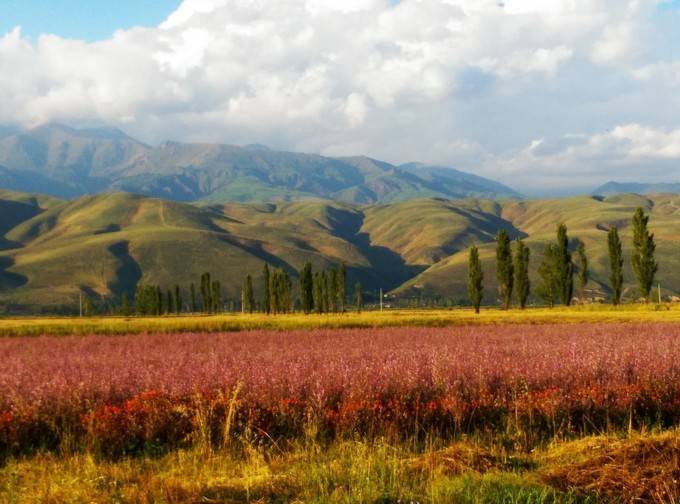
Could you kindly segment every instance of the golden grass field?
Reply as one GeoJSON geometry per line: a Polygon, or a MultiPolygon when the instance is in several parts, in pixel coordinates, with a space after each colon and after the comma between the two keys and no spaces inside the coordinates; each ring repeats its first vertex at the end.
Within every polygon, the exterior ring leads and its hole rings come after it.
{"type": "Polygon", "coordinates": [[[0,318],[0,336],[75,335],[100,334],[132,334],[148,332],[172,333],[181,332],[219,332],[267,329],[272,330],[283,330],[325,328],[363,328],[408,326],[423,327],[463,326],[468,325],[583,323],[661,323],[680,322],[680,305],[668,304],[634,304],[615,307],[604,305],[589,305],[569,307],[537,308],[504,311],[496,308],[483,309],[478,316],[470,309],[459,308],[446,310],[403,310],[367,311],[356,313],[312,315],[296,314],[279,315],[251,314],[195,315],[152,317],[94,317],[88,318],[66,317],[36,317],[0,318]]]}

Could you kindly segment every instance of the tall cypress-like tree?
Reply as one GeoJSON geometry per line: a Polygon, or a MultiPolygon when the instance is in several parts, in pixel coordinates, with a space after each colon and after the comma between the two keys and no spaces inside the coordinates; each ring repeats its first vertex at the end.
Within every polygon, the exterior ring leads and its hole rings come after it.
{"type": "Polygon", "coordinates": [[[610,273],[609,277],[612,294],[612,304],[616,306],[620,304],[623,286],[623,257],[622,246],[617,227],[612,227],[608,233],[608,245],[609,257],[610,273]]]}
{"type": "Polygon", "coordinates": [[[121,315],[125,316],[129,316],[130,314],[130,304],[129,297],[126,291],[122,294],[121,301],[121,315]]]}
{"type": "Polygon", "coordinates": [[[300,307],[305,314],[309,314],[314,308],[313,278],[312,266],[310,262],[306,262],[299,274],[300,290],[300,307]]]}
{"type": "Polygon", "coordinates": [[[544,250],[543,258],[538,270],[540,281],[536,289],[536,294],[541,298],[552,308],[556,301],[558,289],[556,277],[555,259],[556,251],[555,253],[556,246],[553,244],[547,244],[544,250]]]}
{"type": "Polygon", "coordinates": [[[243,304],[243,312],[253,313],[255,305],[254,293],[253,288],[252,278],[249,273],[246,277],[244,284],[242,300],[243,304]]]}
{"type": "Polygon", "coordinates": [[[163,308],[163,295],[160,286],[156,286],[156,297],[154,311],[155,311],[155,315],[159,316],[162,314],[163,308]]]}
{"type": "Polygon", "coordinates": [[[576,264],[579,293],[581,299],[584,297],[587,284],[589,280],[589,268],[588,259],[586,253],[585,244],[579,240],[579,242],[576,253],[576,264]]]}
{"type": "Polygon", "coordinates": [[[320,280],[322,291],[322,313],[328,313],[330,309],[329,300],[329,294],[328,275],[326,271],[321,272],[320,280]]]}
{"type": "Polygon", "coordinates": [[[357,282],[354,287],[355,306],[356,308],[357,313],[361,313],[363,306],[362,290],[362,286],[361,283],[357,282]]]}
{"type": "Polygon", "coordinates": [[[263,269],[263,288],[262,307],[262,311],[267,314],[271,314],[271,301],[270,284],[271,280],[270,276],[270,271],[268,266],[265,262],[263,269]]]}
{"type": "Polygon", "coordinates": [[[278,270],[275,269],[269,276],[269,309],[272,314],[276,315],[279,311],[280,303],[279,294],[280,294],[278,270]]]}
{"type": "Polygon", "coordinates": [[[314,311],[319,314],[323,313],[324,303],[323,296],[324,298],[324,291],[322,273],[320,272],[314,272],[313,275],[313,297],[314,311]]]}
{"type": "Polygon", "coordinates": [[[633,253],[631,261],[634,273],[638,282],[641,297],[648,301],[658,267],[657,263],[654,257],[656,245],[655,244],[654,235],[649,232],[648,227],[649,216],[646,216],[642,208],[638,208],[635,213],[633,219],[633,253]]]}
{"type": "Polygon", "coordinates": [[[336,269],[329,269],[327,276],[327,286],[328,306],[330,312],[337,313],[338,309],[338,277],[336,269]]]}
{"type": "Polygon", "coordinates": [[[496,249],[496,260],[498,287],[503,309],[508,310],[511,304],[514,278],[512,255],[510,238],[506,230],[501,230],[497,233],[496,240],[497,244],[496,249]]]}
{"type": "Polygon", "coordinates": [[[211,313],[218,313],[222,311],[222,296],[221,283],[218,280],[212,281],[210,291],[211,313]]]}
{"type": "Polygon", "coordinates": [[[514,290],[517,303],[521,309],[525,309],[530,292],[529,266],[530,258],[530,250],[519,237],[516,241],[515,253],[513,262],[514,264],[515,289],[514,290]]]}
{"type": "Polygon", "coordinates": [[[483,295],[483,279],[484,277],[477,247],[473,246],[469,250],[468,273],[468,293],[471,303],[475,310],[475,314],[479,314],[483,295]]]}
{"type": "Polygon", "coordinates": [[[339,312],[344,313],[345,312],[346,290],[346,269],[344,263],[340,263],[338,268],[337,283],[337,291],[339,307],[339,312]]]}
{"type": "Polygon", "coordinates": [[[166,314],[171,314],[174,312],[174,308],[175,308],[173,295],[171,290],[169,289],[167,290],[166,301],[166,314]]]}
{"type": "Polygon", "coordinates": [[[192,313],[196,313],[197,311],[197,307],[196,290],[193,281],[190,285],[190,309],[192,313]]]}
{"type": "Polygon", "coordinates": [[[574,268],[571,254],[569,251],[569,242],[566,225],[560,224],[557,230],[557,238],[554,259],[555,276],[558,296],[561,302],[566,306],[570,306],[572,301],[574,280],[573,278],[574,268]]]}
{"type": "Polygon", "coordinates": [[[174,299],[175,303],[175,313],[177,314],[181,314],[183,304],[179,285],[175,285],[174,289],[175,291],[174,299]]]}
{"type": "Polygon", "coordinates": [[[211,277],[210,273],[206,272],[201,277],[201,293],[203,309],[203,312],[207,313],[211,312],[214,306],[212,295],[212,286],[211,277]]]}

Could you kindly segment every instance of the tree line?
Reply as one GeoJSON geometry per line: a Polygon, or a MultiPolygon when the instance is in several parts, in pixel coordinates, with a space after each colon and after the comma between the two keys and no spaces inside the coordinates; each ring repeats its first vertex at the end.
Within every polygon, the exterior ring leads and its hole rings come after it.
{"type": "MultiPolygon", "coordinates": [[[[574,301],[574,280],[582,297],[590,276],[585,244],[580,240],[573,254],[566,224],[560,224],[557,228],[555,241],[546,245],[538,271],[539,282],[533,293],[551,307],[558,303],[568,306],[574,301]]],[[[530,251],[521,238],[516,238],[514,248],[507,230],[500,230],[496,237],[496,275],[502,308],[509,309],[514,299],[518,308],[525,308],[531,292],[529,276],[530,251]]],[[[650,296],[658,266],[654,256],[656,247],[654,236],[648,229],[649,217],[639,208],[635,211],[632,221],[633,233],[631,263],[641,297],[648,301],[650,296]]],[[[613,226],[608,230],[609,282],[612,304],[620,305],[623,289],[623,271],[624,259],[621,241],[617,227],[613,226]]],[[[475,312],[479,313],[483,298],[484,286],[484,276],[478,247],[472,246],[469,251],[468,268],[468,295],[475,312]]]]}

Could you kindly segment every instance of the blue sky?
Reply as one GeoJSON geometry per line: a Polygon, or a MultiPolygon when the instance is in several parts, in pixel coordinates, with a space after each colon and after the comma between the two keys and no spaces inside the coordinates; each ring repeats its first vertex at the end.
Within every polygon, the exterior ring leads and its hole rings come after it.
{"type": "Polygon", "coordinates": [[[13,0],[0,0],[0,33],[5,33],[20,25],[24,34],[34,38],[41,34],[50,33],[65,37],[82,39],[90,41],[106,39],[116,30],[136,26],[156,26],[180,5],[181,0],[13,0]]]}

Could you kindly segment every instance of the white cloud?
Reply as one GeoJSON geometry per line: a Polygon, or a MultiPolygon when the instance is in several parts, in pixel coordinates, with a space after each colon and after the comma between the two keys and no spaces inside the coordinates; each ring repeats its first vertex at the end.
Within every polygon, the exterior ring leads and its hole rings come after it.
{"type": "Polygon", "coordinates": [[[187,0],[157,28],[120,30],[111,39],[93,44],[46,34],[33,43],[16,29],[0,37],[0,122],[29,126],[48,121],[116,125],[150,143],[171,139],[244,143],[262,142],[277,148],[348,154],[362,153],[397,162],[415,160],[452,164],[525,188],[569,171],[584,185],[600,179],[603,168],[639,161],[666,168],[677,152],[680,106],[677,96],[680,62],[669,57],[672,23],[659,24],[655,0],[402,0],[396,5],[388,0],[187,0]]]}

